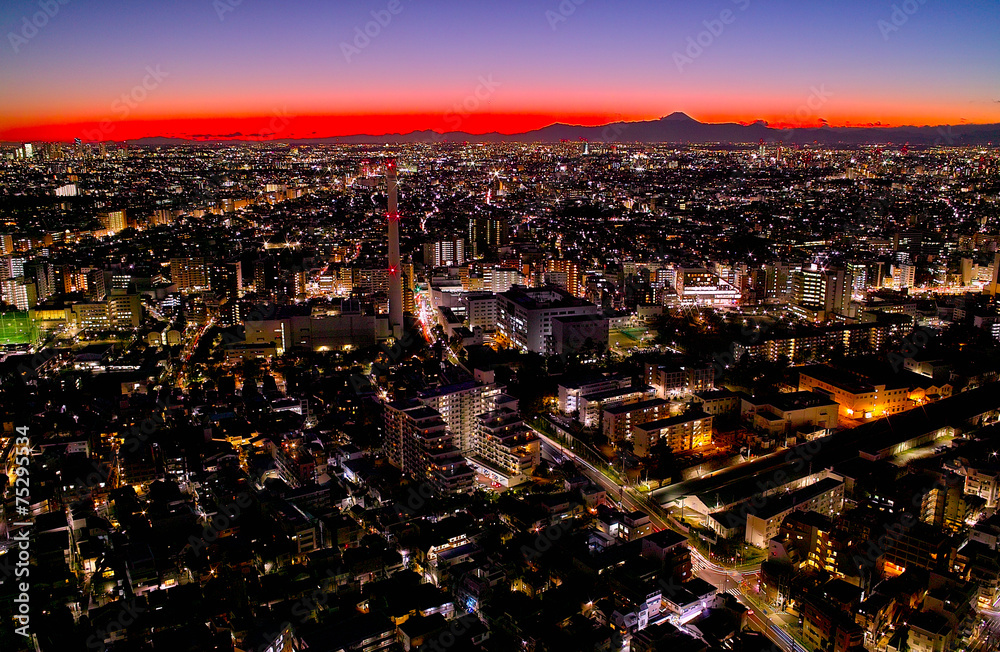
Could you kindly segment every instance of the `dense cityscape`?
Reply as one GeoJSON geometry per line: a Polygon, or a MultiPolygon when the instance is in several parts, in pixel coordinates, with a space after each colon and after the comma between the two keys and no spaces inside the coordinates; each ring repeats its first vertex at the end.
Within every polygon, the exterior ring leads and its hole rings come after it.
{"type": "Polygon", "coordinates": [[[335,144],[257,141],[192,143],[24,142],[0,145],[0,463],[0,650],[416,651],[939,652],[1000,650],[1000,309],[1000,154],[993,145],[800,145],[778,139],[724,144],[655,144],[607,128],[603,140],[335,144]]]}

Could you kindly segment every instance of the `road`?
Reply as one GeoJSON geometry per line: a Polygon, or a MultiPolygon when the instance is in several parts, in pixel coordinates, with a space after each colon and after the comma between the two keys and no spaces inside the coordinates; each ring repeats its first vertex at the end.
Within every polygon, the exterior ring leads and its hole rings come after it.
{"type": "Polygon", "coordinates": [[[650,513],[649,505],[632,494],[631,490],[625,489],[612,480],[591,464],[543,433],[533,427],[529,426],[541,440],[543,455],[547,455],[548,459],[569,458],[582,468],[585,475],[593,482],[607,491],[610,498],[622,504],[623,507],[633,511],[639,511],[648,514],[651,522],[656,530],[674,529],[668,520],[654,513],[650,513]]]}
{"type": "MultiPolygon", "coordinates": [[[[756,585],[759,579],[760,562],[738,569],[727,569],[708,560],[694,546],[689,546],[692,562],[692,569],[697,576],[711,583],[722,591],[731,593],[748,608],[748,620],[755,629],[763,633],[783,652],[808,652],[776,623],[772,621],[767,613],[762,614],[742,593],[741,584],[756,585]]],[[[531,428],[541,439],[543,456],[557,463],[566,458],[570,458],[583,469],[584,473],[591,481],[605,489],[613,497],[616,493],[624,507],[649,514],[650,519],[657,531],[665,529],[675,529],[669,521],[650,511],[649,506],[609,478],[591,464],[538,430],[531,428]]]]}
{"type": "Polygon", "coordinates": [[[807,650],[797,643],[786,633],[767,618],[765,618],[744,599],[741,594],[736,594],[737,599],[749,608],[748,619],[754,629],[765,634],[777,647],[785,652],[807,652],[807,650]]]}
{"type": "Polygon", "coordinates": [[[197,349],[201,338],[213,325],[215,320],[213,316],[207,323],[198,329],[185,346],[181,354],[181,359],[185,362],[189,361],[191,357],[197,349]]]}
{"type": "Polygon", "coordinates": [[[979,613],[984,617],[984,621],[981,625],[977,626],[976,631],[969,643],[968,652],[990,652],[1000,649],[1000,613],[993,611],[983,611],[979,613]]]}
{"type": "Polygon", "coordinates": [[[698,577],[716,586],[720,591],[732,594],[748,609],[748,619],[754,629],[764,634],[783,652],[807,652],[788,633],[783,630],[780,623],[772,620],[776,615],[767,610],[763,612],[747,597],[746,592],[754,590],[749,586],[756,586],[759,580],[760,563],[738,570],[724,568],[708,560],[697,549],[691,548],[692,569],[698,577]]]}

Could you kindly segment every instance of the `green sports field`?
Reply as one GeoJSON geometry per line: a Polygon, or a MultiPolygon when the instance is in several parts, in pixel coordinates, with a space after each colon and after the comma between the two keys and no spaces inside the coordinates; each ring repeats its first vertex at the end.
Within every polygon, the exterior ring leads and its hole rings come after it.
{"type": "Polygon", "coordinates": [[[32,340],[32,325],[27,312],[8,312],[4,313],[0,313],[0,345],[8,345],[29,344],[32,340]]]}

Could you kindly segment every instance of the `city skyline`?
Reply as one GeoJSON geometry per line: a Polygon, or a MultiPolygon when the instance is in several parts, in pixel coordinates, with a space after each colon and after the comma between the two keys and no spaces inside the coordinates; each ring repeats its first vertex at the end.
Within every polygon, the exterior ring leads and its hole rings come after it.
{"type": "Polygon", "coordinates": [[[633,3],[627,10],[591,0],[506,4],[502,7],[467,6],[449,2],[421,4],[398,0],[335,8],[308,1],[291,8],[270,3],[219,0],[120,8],[105,2],[13,3],[0,10],[6,41],[0,49],[0,87],[12,89],[0,114],[0,140],[129,140],[148,137],[224,140],[249,136],[293,139],[421,131],[514,134],[558,123],[588,125],[655,119],[680,110],[705,123],[765,121],[773,126],[886,126],[1000,123],[1000,49],[995,40],[1000,17],[991,3],[847,3],[836,11],[784,2],[763,6],[749,0],[732,0],[705,5],[660,7],[652,3],[633,3]]]}
{"type": "Polygon", "coordinates": [[[0,577],[0,650],[24,652],[663,652],[996,652],[1000,647],[1000,32],[997,0],[686,1],[469,0],[8,0],[0,5],[0,577]]]}

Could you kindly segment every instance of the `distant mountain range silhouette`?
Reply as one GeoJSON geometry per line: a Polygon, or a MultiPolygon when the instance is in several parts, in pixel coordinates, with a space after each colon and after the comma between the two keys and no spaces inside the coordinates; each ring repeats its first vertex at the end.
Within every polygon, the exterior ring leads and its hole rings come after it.
{"type": "MultiPolygon", "coordinates": [[[[277,138],[270,142],[300,144],[391,144],[461,142],[492,143],[503,142],[531,143],[535,142],[586,141],[594,143],[626,143],[630,142],[692,144],[729,143],[786,143],[790,145],[820,144],[825,145],[896,144],[954,146],[1000,144],[1000,124],[882,127],[878,126],[773,128],[761,120],[750,124],[732,123],[702,123],[681,112],[676,112],[656,120],[629,122],[616,122],[598,126],[581,126],[558,123],[539,129],[517,134],[449,132],[415,131],[407,134],[361,135],[334,137],[290,139],[277,138]]],[[[207,139],[191,140],[176,138],[149,137],[127,142],[139,145],[155,145],[221,142],[261,142],[258,140],[207,139]]]]}

